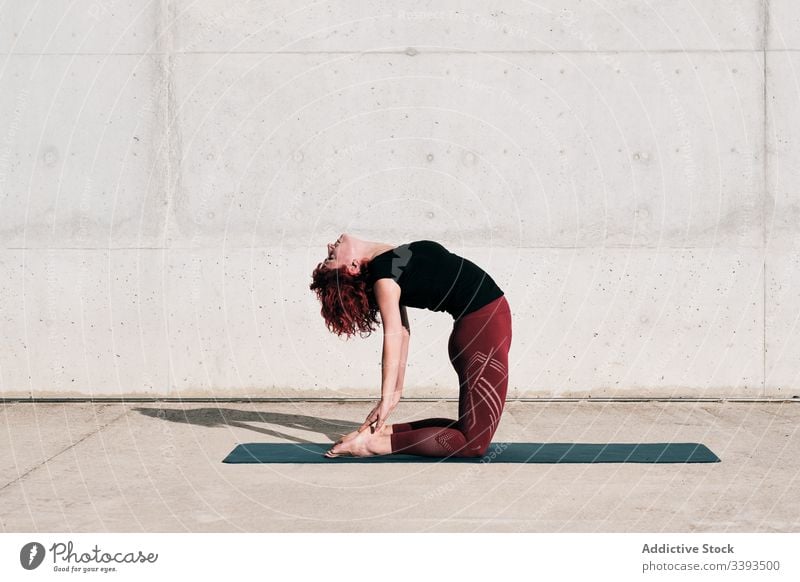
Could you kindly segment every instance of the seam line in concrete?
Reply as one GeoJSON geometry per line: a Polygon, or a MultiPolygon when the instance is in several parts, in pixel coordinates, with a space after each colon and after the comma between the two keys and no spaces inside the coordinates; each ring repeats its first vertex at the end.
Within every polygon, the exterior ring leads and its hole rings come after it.
{"type": "Polygon", "coordinates": [[[159,52],[110,53],[106,52],[91,53],[85,52],[31,53],[26,52],[0,53],[0,55],[9,57],[20,56],[36,57],[49,56],[87,56],[91,57],[136,56],[164,56],[169,54],[182,55],[218,55],[222,56],[245,55],[388,55],[403,55],[413,58],[427,54],[461,55],[488,54],[539,54],[548,55],[571,54],[635,54],[672,53],[677,54],[706,53],[710,54],[731,53],[756,53],[765,50],[769,52],[799,52],[800,48],[775,48],[765,49],[757,47],[751,48],[703,49],[661,49],[657,48],[646,50],[623,49],[619,50],[608,49],[598,50],[578,49],[552,50],[433,50],[410,47],[417,51],[412,55],[408,54],[408,48],[388,51],[339,50],[329,51],[314,50],[300,51],[273,50],[257,51],[189,51],[159,52]]]}
{"type": "Polygon", "coordinates": [[[0,487],[0,493],[15,483],[19,482],[32,473],[64,453],[75,447],[89,438],[97,434],[123,417],[127,415],[129,411],[126,409],[123,413],[105,424],[99,427],[73,443],[44,460],[21,475],[0,487]]]}
{"type": "Polygon", "coordinates": [[[768,153],[767,143],[768,139],[768,125],[767,121],[768,109],[767,99],[768,101],[767,52],[769,17],[769,0],[765,0],[763,6],[762,46],[763,52],[762,56],[763,76],[763,112],[762,165],[763,181],[762,216],[762,241],[763,255],[762,274],[763,278],[762,285],[762,391],[762,397],[767,397],[767,362],[766,351],[767,319],[766,315],[767,295],[767,202],[769,198],[769,178],[768,174],[769,168],[767,159],[768,153]]]}
{"type": "MultiPolygon", "coordinates": [[[[175,96],[173,68],[174,42],[173,38],[174,30],[172,23],[177,22],[177,8],[168,0],[162,0],[159,6],[159,43],[160,53],[159,66],[162,74],[163,92],[162,112],[167,132],[167,144],[164,150],[165,158],[164,162],[166,179],[165,190],[166,205],[162,247],[163,253],[168,253],[169,227],[172,219],[175,194],[178,190],[178,185],[173,183],[173,177],[176,171],[181,172],[181,155],[178,131],[175,96]]],[[[161,269],[162,287],[165,293],[162,312],[166,336],[170,337],[170,321],[167,296],[169,292],[166,269],[161,269]]],[[[173,381],[172,358],[168,353],[167,358],[167,377],[166,386],[168,395],[173,381]]]]}
{"type": "MultiPolygon", "coordinates": [[[[0,398],[0,404],[19,403],[48,403],[52,404],[75,403],[118,403],[182,403],[186,404],[205,403],[297,403],[301,402],[316,403],[328,402],[333,403],[347,403],[374,402],[376,397],[302,397],[292,398],[288,397],[214,398],[205,397],[197,398],[163,397],[143,398],[77,398],[0,398]]],[[[637,397],[555,397],[507,398],[506,402],[526,402],[530,403],[541,402],[583,402],[588,404],[603,402],[616,402],[635,403],[639,402],[694,403],[700,402],[713,403],[793,403],[800,404],[800,398],[794,397],[769,398],[753,397],[673,397],[639,396],[637,397]]],[[[406,403],[459,402],[458,397],[435,397],[430,398],[420,397],[408,397],[400,401],[406,403]]]]}
{"type": "MultiPolygon", "coordinates": [[[[162,246],[140,247],[129,246],[131,247],[0,247],[0,250],[11,251],[128,251],[144,250],[165,251],[183,250],[194,251],[219,251],[219,246],[162,246]]],[[[686,251],[702,249],[718,249],[718,246],[710,245],[677,246],[661,245],[614,245],[604,244],[602,250],[608,249],[615,250],[682,250],[686,251]]],[[[516,249],[576,250],[597,250],[598,246],[582,245],[578,246],[538,245],[515,245],[516,249]]],[[[227,251],[258,250],[274,250],[276,246],[258,245],[260,246],[226,246],[227,251]]],[[[728,247],[732,250],[763,250],[762,241],[754,244],[741,244],[734,247],[728,247]]],[[[283,245],[283,249],[306,250],[311,250],[306,247],[283,245]]],[[[487,247],[478,245],[473,246],[461,245],[465,248],[471,248],[482,249],[487,247]]]]}

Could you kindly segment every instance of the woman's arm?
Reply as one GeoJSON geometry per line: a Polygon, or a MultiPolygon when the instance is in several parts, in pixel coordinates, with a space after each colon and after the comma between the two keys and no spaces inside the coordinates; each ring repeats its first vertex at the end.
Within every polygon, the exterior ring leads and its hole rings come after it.
{"type": "Polygon", "coordinates": [[[402,389],[409,334],[408,318],[404,306],[399,305],[401,290],[397,282],[389,278],[382,278],[375,282],[374,289],[376,301],[380,310],[382,326],[384,331],[382,365],[381,400],[368,415],[365,421],[358,430],[363,430],[368,426],[374,425],[374,432],[380,431],[399,400],[402,389]]]}
{"type": "Polygon", "coordinates": [[[410,326],[407,313],[406,306],[404,305],[399,305],[402,326],[404,327],[408,335],[410,335],[410,326]]]}
{"type": "Polygon", "coordinates": [[[404,385],[404,376],[407,363],[409,341],[410,337],[410,327],[407,313],[405,305],[401,305],[400,308],[401,321],[403,326],[401,354],[396,386],[393,396],[392,402],[396,405],[401,398],[404,385]]]}
{"type": "Polygon", "coordinates": [[[381,388],[381,400],[388,404],[396,404],[395,393],[402,389],[402,380],[404,375],[400,369],[405,367],[404,351],[407,355],[407,342],[408,332],[403,320],[405,316],[401,312],[401,306],[399,305],[400,291],[399,285],[392,278],[382,278],[375,282],[374,289],[376,301],[380,310],[383,330],[382,377],[381,388]]]}

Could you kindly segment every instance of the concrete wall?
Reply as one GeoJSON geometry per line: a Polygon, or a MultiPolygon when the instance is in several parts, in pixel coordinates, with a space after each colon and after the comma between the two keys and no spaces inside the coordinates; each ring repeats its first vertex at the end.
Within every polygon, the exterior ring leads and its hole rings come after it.
{"type": "MultiPolygon", "coordinates": [[[[788,397],[800,395],[799,167],[800,9],[794,0],[717,0],[481,2],[239,2],[203,0],[31,2],[11,0],[3,4],[0,33],[0,392],[3,397],[142,396],[218,397],[377,396],[380,385],[380,332],[367,340],[343,341],[326,332],[309,285],[311,270],[340,231],[395,244],[421,238],[433,238],[485,267],[505,290],[515,319],[510,396],[637,396],[788,397]]],[[[455,375],[445,353],[452,320],[446,314],[414,309],[406,395],[456,397],[455,375]]]]}

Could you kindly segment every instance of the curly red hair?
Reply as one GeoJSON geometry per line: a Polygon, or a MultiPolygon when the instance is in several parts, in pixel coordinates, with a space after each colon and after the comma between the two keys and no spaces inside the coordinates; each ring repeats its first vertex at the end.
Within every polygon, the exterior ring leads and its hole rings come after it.
{"type": "Polygon", "coordinates": [[[347,339],[357,334],[364,338],[369,336],[379,322],[377,315],[379,311],[372,288],[367,285],[368,264],[362,264],[360,275],[353,276],[347,272],[347,266],[342,266],[337,269],[330,269],[319,263],[312,273],[312,282],[309,288],[314,291],[321,303],[321,314],[329,330],[339,336],[346,335],[347,339]]]}

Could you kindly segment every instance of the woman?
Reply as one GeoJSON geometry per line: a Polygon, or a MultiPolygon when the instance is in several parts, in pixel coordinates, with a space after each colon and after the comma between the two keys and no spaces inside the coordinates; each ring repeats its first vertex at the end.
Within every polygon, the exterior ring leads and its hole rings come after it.
{"type": "Polygon", "coordinates": [[[349,336],[373,332],[379,311],[383,334],[381,399],[359,428],[336,442],[325,456],[366,456],[398,453],[438,457],[472,457],[484,455],[496,430],[505,403],[508,379],[508,353],[512,337],[510,309],[503,292],[489,275],[474,263],[451,252],[435,241],[421,240],[395,246],[342,234],[336,242],[328,245],[328,257],[313,270],[311,288],[322,303],[321,313],[329,330],[336,334],[349,336]],[[459,419],[433,418],[389,425],[385,423],[401,398],[410,334],[406,306],[447,312],[455,319],[448,345],[449,358],[459,376],[459,419]]]}

